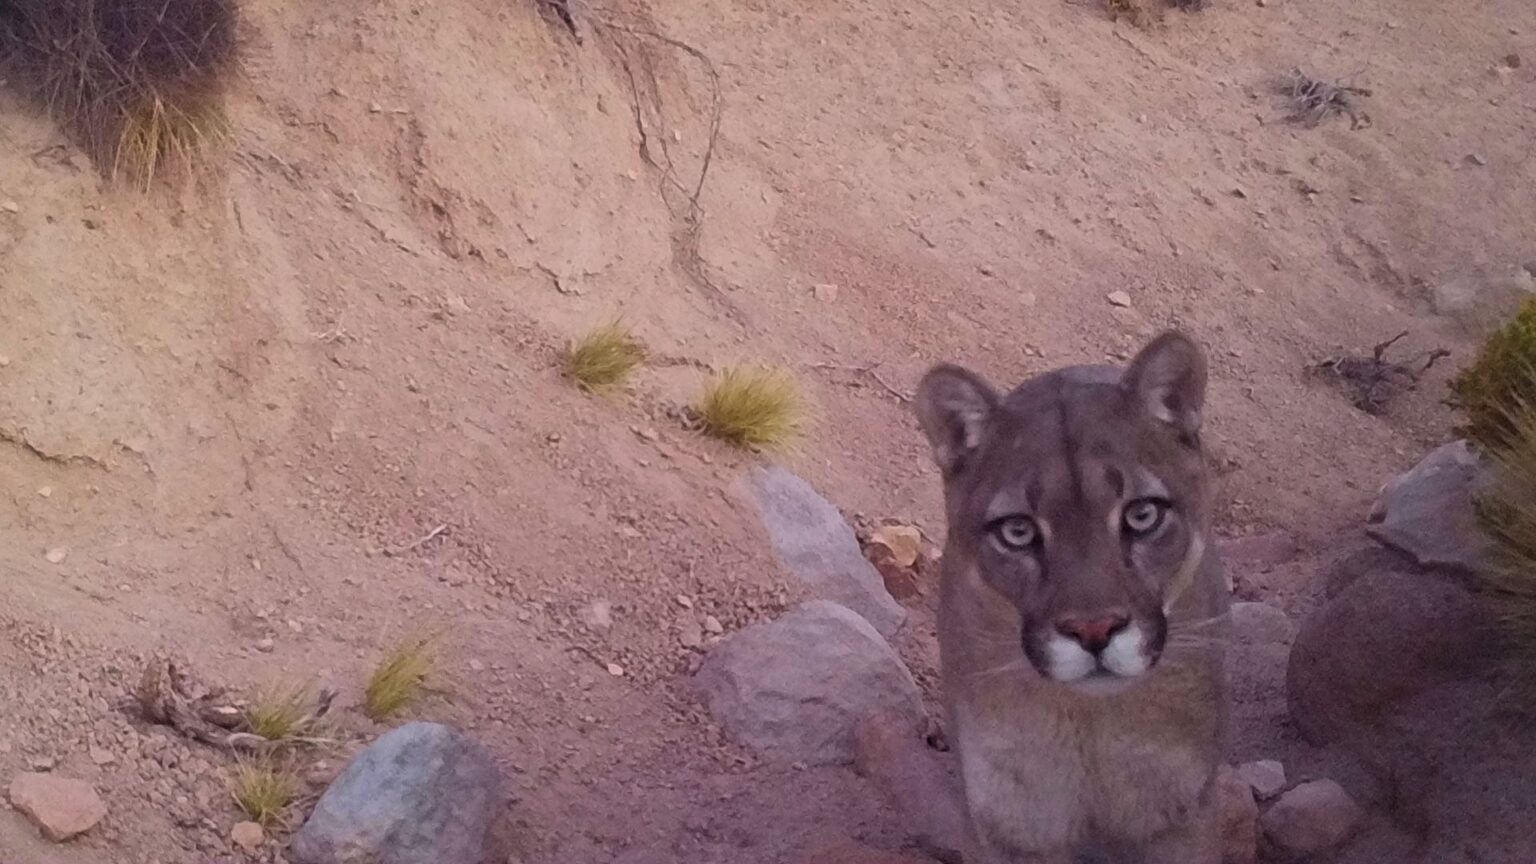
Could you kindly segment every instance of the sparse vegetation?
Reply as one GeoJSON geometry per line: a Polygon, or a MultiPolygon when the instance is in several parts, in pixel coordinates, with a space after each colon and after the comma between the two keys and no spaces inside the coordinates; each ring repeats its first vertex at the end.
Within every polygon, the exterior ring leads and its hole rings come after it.
{"type": "Polygon", "coordinates": [[[296,797],[299,785],[297,776],[290,766],[275,757],[241,759],[229,781],[229,790],[235,801],[251,820],[266,825],[281,820],[296,797]]]}
{"type": "Polygon", "coordinates": [[[365,692],[364,710],[368,717],[376,721],[386,720],[418,701],[424,690],[426,680],[434,665],[432,637],[416,637],[403,642],[388,655],[372,673],[365,692]]]}
{"type": "Polygon", "coordinates": [[[710,383],[693,411],[700,428],[709,435],[745,448],[768,450],[782,450],[792,445],[803,432],[806,414],[795,379],[783,370],[746,367],[735,367],[721,372],[710,383]]]}
{"type": "Polygon", "coordinates": [[[1476,360],[1455,379],[1452,386],[1456,400],[1468,420],[1461,432],[1484,448],[1496,449],[1508,445],[1516,448],[1529,445],[1521,437],[1529,431],[1520,429],[1520,418],[1527,414],[1526,408],[1536,408],[1536,298],[1527,301],[1512,320],[1485,342],[1476,360]]]}
{"type": "Polygon", "coordinates": [[[250,732],[270,741],[279,741],[308,734],[315,720],[314,705],[316,699],[308,686],[272,686],[258,693],[243,712],[245,722],[250,732]]]}
{"type": "Polygon", "coordinates": [[[1484,578],[1487,598],[1510,651],[1521,701],[1536,705],[1536,404],[1511,412],[1501,445],[1488,450],[1495,469],[1493,482],[1478,503],[1483,523],[1501,551],[1498,559],[1484,578]]]}
{"type": "Polygon", "coordinates": [[[168,171],[192,171],[207,148],[227,137],[228,126],[223,107],[224,91],[236,68],[238,9],[236,0],[6,0],[0,4],[0,57],[20,87],[77,139],[105,174],[146,186],[168,171]]]}
{"type": "Polygon", "coordinates": [[[585,389],[595,392],[608,391],[623,384],[645,360],[645,349],[620,320],[614,320],[598,326],[570,344],[563,355],[564,372],[569,378],[585,389]]]}

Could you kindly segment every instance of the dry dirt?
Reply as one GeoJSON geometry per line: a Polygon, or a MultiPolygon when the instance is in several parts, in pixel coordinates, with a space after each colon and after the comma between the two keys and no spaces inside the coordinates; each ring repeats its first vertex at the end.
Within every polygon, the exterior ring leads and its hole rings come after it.
{"type": "MultiPolygon", "coordinates": [[[[940,534],[938,483],[902,398],[930,362],[963,361],[1004,382],[1059,364],[1123,356],[1160,327],[1182,325],[1210,346],[1214,377],[1209,420],[1224,470],[1227,533],[1285,530],[1300,538],[1304,559],[1246,587],[1300,612],[1307,580],[1354,543],[1376,485],[1449,434],[1444,379],[1474,346],[1475,328],[1434,311],[1430,290],[1457,275],[1507,271],[1535,257],[1536,8],[1527,1],[1219,0],[1142,30],[1090,3],[699,0],[603,10],[578,3],[582,43],[526,0],[250,1],[246,76],[234,101],[235,141],[206,187],[142,195],[105,185],[53,127],[0,87],[0,216],[0,779],[41,761],[97,783],[112,811],[102,828],[70,847],[42,847],[16,813],[0,810],[0,853],[33,864],[177,864],[229,856],[225,758],[130,721],[117,707],[148,652],[183,654],[203,678],[237,688],[311,678],[340,686],[350,716],[369,665],[401,636],[445,628],[442,690],[417,713],[471,727],[506,764],[516,795],[505,820],[513,862],[784,862],[811,845],[851,836],[899,847],[899,823],[851,771],[764,766],[715,731],[690,698],[679,630],[689,616],[716,615],[729,630],[772,615],[799,595],[777,568],[740,481],[753,460],[696,437],[672,419],[716,363],[768,361],[795,368],[821,420],[792,465],[847,511],[911,519],[940,534]],[[1371,417],[1302,368],[1405,331],[1404,351],[1453,350],[1420,387],[1371,417]],[[589,398],[560,380],[554,354],[569,336],[621,310],[660,359],[619,399],[589,398]],[[1312,130],[1285,123],[1272,84],[1293,67],[1371,87],[1364,130],[1339,117],[1312,130]],[[711,87],[701,65],[651,33],[697,46],[718,70],[721,109],[694,247],[684,200],[710,150],[711,87]],[[581,611],[598,599],[614,604],[611,630],[587,627],[581,611]]],[[[1277,663],[1243,669],[1236,758],[1282,755],[1302,770],[1327,771],[1288,731],[1277,663]]],[[[1378,826],[1346,861],[1399,860],[1392,829],[1378,826]]],[[[917,625],[904,646],[929,684],[930,631],[917,625]]]]}

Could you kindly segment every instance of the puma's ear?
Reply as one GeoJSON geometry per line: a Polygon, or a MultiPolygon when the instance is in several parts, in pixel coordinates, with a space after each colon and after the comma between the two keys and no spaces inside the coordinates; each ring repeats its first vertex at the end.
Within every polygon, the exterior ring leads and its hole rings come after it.
{"type": "Polygon", "coordinates": [[[946,478],[956,474],[984,441],[998,406],[998,396],[991,386],[978,375],[957,366],[942,364],[931,369],[921,381],[914,401],[916,414],[933,450],[935,461],[946,478]]]}
{"type": "Polygon", "coordinates": [[[1207,382],[1207,368],[1203,352],[1193,340],[1179,332],[1172,331],[1164,333],[1145,346],[1132,361],[1122,379],[1123,386],[1136,396],[1152,416],[1175,427],[1181,435],[1195,437],[1200,429],[1207,382]]]}

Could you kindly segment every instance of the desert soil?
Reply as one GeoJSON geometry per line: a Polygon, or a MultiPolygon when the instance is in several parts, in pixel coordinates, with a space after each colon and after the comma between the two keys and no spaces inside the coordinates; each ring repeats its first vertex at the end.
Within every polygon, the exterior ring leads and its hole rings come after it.
{"type": "MultiPolygon", "coordinates": [[[[941,537],[938,483],[904,400],[928,363],[961,361],[1004,383],[1059,364],[1122,358],[1161,327],[1183,326],[1209,346],[1214,371],[1208,422],[1223,473],[1225,535],[1282,531],[1299,538],[1302,558],[1265,576],[1235,574],[1246,593],[1304,613],[1312,577],[1354,547],[1378,483],[1451,434],[1444,380],[1469,357],[1482,322],[1438,313],[1433,290],[1449,280],[1505,272],[1535,258],[1536,7],[1525,0],[1452,3],[1223,0],[1141,30],[1089,3],[698,0],[601,9],[578,3],[582,42],[523,0],[388,0],[360,5],[251,0],[233,143],[205,184],[144,195],[111,184],[11,90],[1,89],[0,258],[0,780],[40,763],[96,783],[112,811],[100,829],[66,848],[41,844],[18,814],[0,810],[0,853],[35,864],[181,864],[229,855],[228,759],[130,719],[119,707],[150,653],[184,656],[202,679],[239,690],[304,679],[337,686],[351,718],[370,665],[399,638],[426,629],[445,631],[439,690],[415,715],[467,726],[504,761],[515,793],[504,832],[512,862],[789,861],[812,845],[851,836],[896,849],[901,825],[851,770],[766,765],[719,734],[691,696],[682,627],[712,614],[730,631],[772,616],[802,595],[775,562],[741,480],[756,461],[689,432],[675,419],[715,366],[759,361],[793,368],[819,420],[790,465],[849,513],[906,519],[941,537]],[[1374,417],[1304,368],[1404,332],[1403,357],[1444,346],[1453,355],[1374,417]],[[590,398],[560,379],[555,356],[565,340],[615,312],[628,319],[658,358],[621,397],[590,398]],[[1367,128],[1340,117],[1310,129],[1287,123],[1273,82],[1294,67],[1369,87],[1367,128]],[[711,136],[712,82],[700,63],[653,34],[698,48],[719,73],[719,135],[711,136]],[[696,237],[686,204],[709,154],[696,237]],[[610,601],[612,627],[593,626],[586,609],[610,601]]],[[[1331,767],[1297,743],[1285,719],[1280,659],[1241,668],[1235,758],[1281,757],[1320,775],[1331,767]]],[[[931,634],[924,599],[901,647],[931,691],[931,634]]],[[[1348,860],[1390,860],[1392,828],[1348,860]]]]}

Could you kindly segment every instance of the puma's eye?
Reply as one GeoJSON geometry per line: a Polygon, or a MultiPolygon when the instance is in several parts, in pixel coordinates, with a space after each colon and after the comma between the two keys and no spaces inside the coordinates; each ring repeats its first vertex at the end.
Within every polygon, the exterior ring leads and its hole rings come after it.
{"type": "Polygon", "coordinates": [[[1039,537],[1039,529],[1034,520],[1026,516],[1011,516],[1000,520],[993,525],[992,532],[999,543],[1006,549],[1013,551],[1024,551],[1035,545],[1039,537]]]}
{"type": "Polygon", "coordinates": [[[1161,525],[1168,507],[1167,502],[1157,499],[1145,498],[1130,502],[1124,507],[1122,517],[1124,527],[1131,534],[1140,536],[1149,534],[1161,525]]]}

